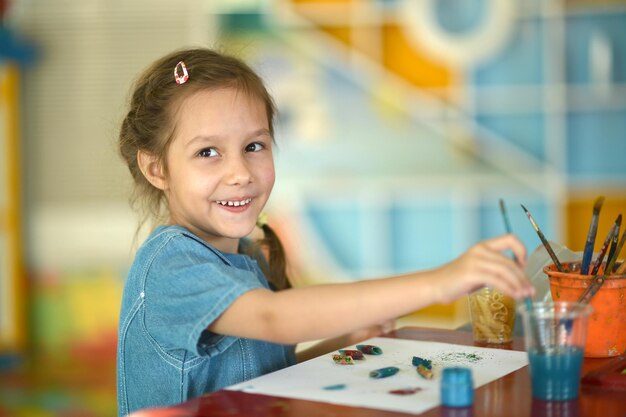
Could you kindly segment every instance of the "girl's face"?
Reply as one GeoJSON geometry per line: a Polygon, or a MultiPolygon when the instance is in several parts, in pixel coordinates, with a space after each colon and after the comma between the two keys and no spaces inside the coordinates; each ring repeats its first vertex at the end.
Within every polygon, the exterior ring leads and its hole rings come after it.
{"type": "Polygon", "coordinates": [[[264,102],[232,87],[209,91],[200,91],[185,99],[177,112],[176,131],[167,154],[168,175],[165,181],[164,191],[169,203],[172,224],[182,225],[215,247],[225,252],[236,253],[239,239],[248,235],[254,229],[257,218],[269,198],[275,179],[271,137],[264,102]]]}

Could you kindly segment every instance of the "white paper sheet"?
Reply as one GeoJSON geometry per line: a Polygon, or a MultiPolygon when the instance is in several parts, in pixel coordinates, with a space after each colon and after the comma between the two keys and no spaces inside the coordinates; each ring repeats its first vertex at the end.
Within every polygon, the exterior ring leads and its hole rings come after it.
{"type": "Polygon", "coordinates": [[[386,338],[373,338],[361,343],[376,345],[384,351],[382,355],[364,355],[366,360],[356,360],[354,365],[338,365],[332,359],[332,353],[226,388],[232,390],[345,405],[417,414],[421,413],[440,404],[440,388],[441,372],[444,367],[462,366],[472,369],[475,389],[514,371],[528,364],[526,352],[484,348],[426,341],[421,341],[386,338]],[[417,374],[416,369],[412,364],[413,355],[432,360],[434,379],[426,380],[417,374]],[[381,379],[369,378],[370,371],[389,366],[399,367],[400,371],[395,375],[381,379]],[[390,394],[391,390],[418,388],[422,389],[410,395],[390,394]],[[324,388],[345,383],[345,388],[332,390],[324,388]]]}

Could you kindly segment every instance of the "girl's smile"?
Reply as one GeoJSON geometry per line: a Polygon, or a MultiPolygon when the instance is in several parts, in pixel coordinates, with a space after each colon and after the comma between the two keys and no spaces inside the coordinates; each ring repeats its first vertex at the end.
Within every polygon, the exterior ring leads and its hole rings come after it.
{"type": "Polygon", "coordinates": [[[221,206],[225,209],[234,212],[240,212],[248,209],[250,204],[252,200],[251,198],[241,198],[243,199],[225,200],[219,200],[215,202],[221,206]]]}

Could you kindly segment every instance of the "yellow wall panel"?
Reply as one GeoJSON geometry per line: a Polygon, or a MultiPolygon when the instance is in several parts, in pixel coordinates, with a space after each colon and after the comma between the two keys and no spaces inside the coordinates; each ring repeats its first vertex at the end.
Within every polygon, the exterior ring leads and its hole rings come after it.
{"type": "Polygon", "coordinates": [[[13,64],[5,63],[0,67],[0,108],[3,124],[0,133],[0,158],[5,158],[1,165],[5,171],[1,177],[0,191],[2,195],[0,199],[0,226],[1,253],[0,286],[0,302],[3,319],[0,323],[0,351],[21,351],[25,346],[26,341],[25,294],[25,279],[24,275],[21,231],[20,160],[18,122],[19,96],[18,92],[19,80],[19,74],[17,66],[13,64]]]}
{"type": "MultiPolygon", "coordinates": [[[[565,232],[566,240],[566,246],[575,251],[583,251],[591,221],[594,203],[597,197],[601,195],[606,196],[599,216],[598,229],[596,238],[594,251],[599,251],[602,245],[604,240],[616,218],[620,213],[626,217],[626,192],[622,193],[612,191],[610,192],[593,192],[577,194],[571,197],[567,204],[566,213],[566,228],[565,232]]],[[[626,219],[623,219],[620,233],[620,237],[626,227],[626,219]]],[[[622,250],[620,258],[624,258],[626,253],[622,250]]]]}
{"type": "Polygon", "coordinates": [[[347,27],[338,27],[334,26],[332,27],[326,26],[322,26],[318,28],[328,34],[332,36],[343,43],[347,45],[351,45],[351,38],[352,30],[347,27]]]}
{"type": "Polygon", "coordinates": [[[320,26],[319,29],[350,48],[357,51],[366,56],[374,60],[380,59],[378,45],[376,41],[380,35],[380,28],[376,27],[358,27],[352,28],[348,27],[328,26],[320,26]]]}
{"type": "Polygon", "coordinates": [[[396,25],[387,25],[383,27],[383,65],[418,87],[428,89],[444,89],[457,83],[457,77],[452,70],[442,63],[437,62],[427,55],[415,49],[408,41],[401,28],[396,25]]]}
{"type": "Polygon", "coordinates": [[[294,5],[301,4],[324,4],[328,5],[341,4],[349,4],[353,3],[354,0],[290,0],[294,5]]]}

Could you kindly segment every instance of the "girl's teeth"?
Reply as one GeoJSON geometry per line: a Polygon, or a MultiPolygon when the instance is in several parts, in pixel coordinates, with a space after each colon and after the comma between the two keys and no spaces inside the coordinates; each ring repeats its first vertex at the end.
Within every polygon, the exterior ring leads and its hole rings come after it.
{"type": "Polygon", "coordinates": [[[245,199],[247,200],[235,201],[218,201],[219,204],[226,206],[232,206],[236,207],[245,205],[246,204],[250,203],[251,199],[245,199]]]}

